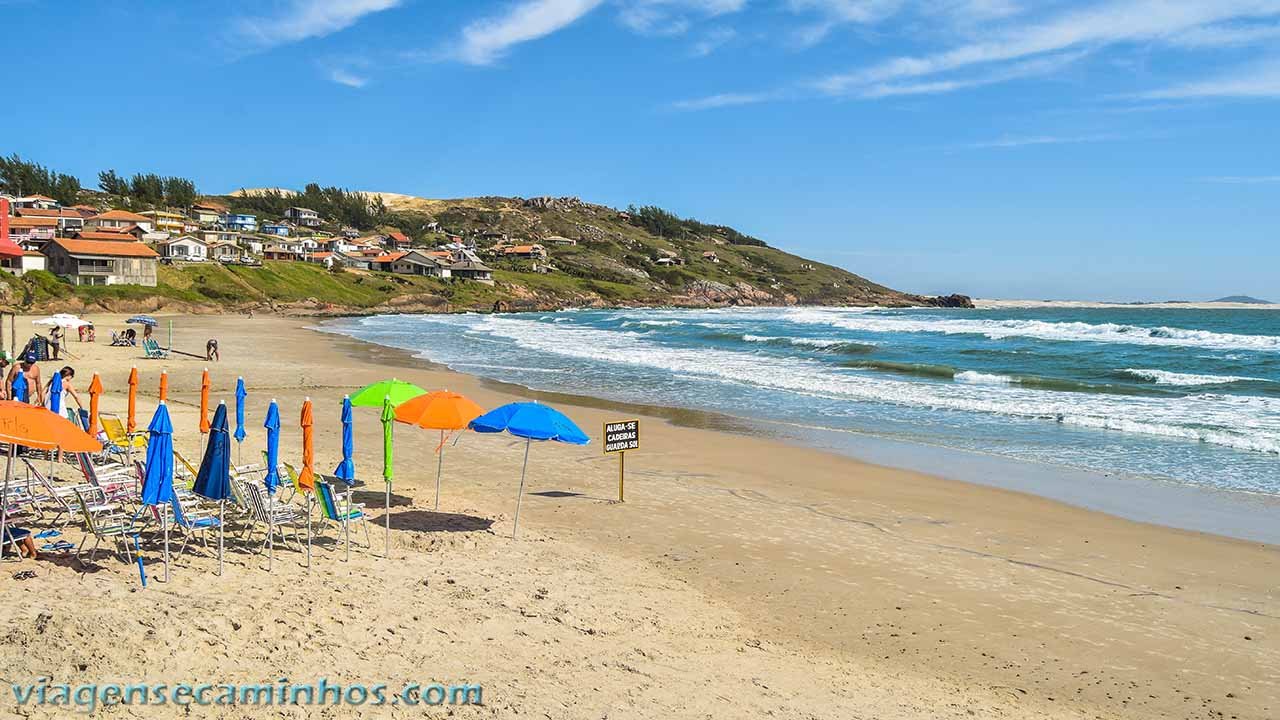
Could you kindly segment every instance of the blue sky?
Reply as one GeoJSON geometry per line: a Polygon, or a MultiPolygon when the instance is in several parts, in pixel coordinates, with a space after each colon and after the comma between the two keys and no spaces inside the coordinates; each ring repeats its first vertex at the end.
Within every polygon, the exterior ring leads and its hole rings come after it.
{"type": "Polygon", "coordinates": [[[610,205],[652,204],[758,235],[777,246],[849,268],[891,286],[921,292],[962,292],[985,297],[1134,299],[1205,298],[1234,292],[1280,295],[1280,0],[471,0],[231,0],[217,3],[0,0],[8,36],[34,51],[7,54],[10,109],[0,116],[0,153],[17,152],[94,184],[101,168],[186,175],[207,193],[247,186],[299,187],[307,181],[436,197],[571,194],[610,205]]]}

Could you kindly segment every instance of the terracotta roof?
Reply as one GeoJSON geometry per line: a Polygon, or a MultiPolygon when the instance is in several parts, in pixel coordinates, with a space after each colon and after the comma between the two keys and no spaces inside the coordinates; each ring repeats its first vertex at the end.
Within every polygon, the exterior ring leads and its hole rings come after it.
{"type": "Polygon", "coordinates": [[[57,227],[57,219],[53,217],[32,217],[25,216],[9,218],[10,227],[15,228],[57,227]]]}
{"type": "Polygon", "coordinates": [[[430,251],[424,254],[438,258],[443,258],[447,259],[452,257],[451,253],[447,251],[430,251]]]}
{"type": "Polygon", "coordinates": [[[92,219],[107,220],[123,220],[133,222],[151,222],[151,218],[138,214],[127,211],[114,209],[94,216],[92,219]]]}
{"type": "Polygon", "coordinates": [[[409,242],[409,238],[404,234],[400,232],[391,232],[386,235],[398,242],[402,242],[406,243],[409,242]]]}
{"type": "Polygon", "coordinates": [[[43,201],[56,202],[56,199],[40,194],[34,194],[28,196],[17,198],[17,201],[30,201],[34,200],[43,201]]]}
{"type": "Polygon", "coordinates": [[[82,240],[117,242],[134,242],[137,240],[133,236],[126,233],[118,232],[94,231],[81,231],[76,233],[77,237],[82,240]]]}
{"type": "Polygon", "coordinates": [[[515,246],[504,249],[504,254],[530,254],[534,252],[535,248],[542,249],[538,246],[532,245],[522,245],[518,246],[515,246]]]}
{"type": "Polygon", "coordinates": [[[313,259],[321,260],[332,256],[336,253],[333,252],[323,251],[321,252],[314,252],[310,253],[310,257],[313,259]]]}
{"type": "Polygon", "coordinates": [[[386,263],[393,262],[402,258],[409,253],[403,252],[399,252],[397,253],[393,253],[377,256],[370,259],[370,262],[377,263],[386,263]]]}
{"type": "Polygon", "coordinates": [[[158,257],[158,253],[151,248],[139,242],[100,241],[79,239],[57,238],[50,242],[63,248],[66,252],[76,255],[93,255],[123,257],[152,258],[158,257]]]}
{"type": "Polygon", "coordinates": [[[19,216],[28,217],[65,217],[80,218],[81,216],[78,212],[68,209],[19,208],[16,208],[16,212],[19,216]]]}

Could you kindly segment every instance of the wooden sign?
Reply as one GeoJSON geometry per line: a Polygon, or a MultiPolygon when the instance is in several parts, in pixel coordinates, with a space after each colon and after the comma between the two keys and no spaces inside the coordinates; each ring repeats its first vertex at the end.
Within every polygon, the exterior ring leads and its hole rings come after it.
{"type": "Polygon", "coordinates": [[[627,421],[609,422],[604,424],[604,436],[603,451],[607,453],[622,452],[639,449],[639,420],[628,420],[627,421]]]}
{"type": "Polygon", "coordinates": [[[629,450],[637,450],[640,446],[639,420],[620,421],[604,423],[604,434],[603,452],[607,454],[612,453],[617,453],[619,458],[619,485],[618,502],[624,502],[625,468],[625,452],[629,450]]]}

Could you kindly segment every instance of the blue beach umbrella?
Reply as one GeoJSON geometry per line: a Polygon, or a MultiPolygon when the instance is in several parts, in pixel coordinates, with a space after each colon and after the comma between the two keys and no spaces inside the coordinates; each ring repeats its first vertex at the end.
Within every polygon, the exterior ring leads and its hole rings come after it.
{"type": "Polygon", "coordinates": [[[62,376],[60,372],[55,372],[50,381],[49,404],[49,409],[56,414],[61,414],[62,406],[63,384],[62,376]]]}
{"type": "Polygon", "coordinates": [[[526,444],[516,511],[513,526],[513,540],[518,532],[518,520],[524,489],[529,450],[532,441],[553,441],[584,446],[589,443],[589,437],[565,415],[549,406],[535,402],[518,402],[501,406],[473,420],[468,426],[477,433],[492,433],[505,432],[526,439],[526,444]]]}
{"type": "MultiPolygon", "coordinates": [[[[173,429],[165,402],[160,402],[148,428],[149,434],[141,498],[143,505],[155,506],[172,502],[174,465],[172,438],[173,429]]],[[[167,513],[161,513],[164,537],[165,582],[169,580],[169,551],[167,513]]]]}
{"type": "Polygon", "coordinates": [[[264,427],[267,431],[267,471],[264,480],[264,485],[269,495],[273,495],[280,483],[278,468],[279,438],[281,423],[277,402],[274,398],[269,406],[264,423],[264,427]]]}
{"type": "Polygon", "coordinates": [[[245,412],[244,403],[247,393],[244,383],[243,377],[238,377],[235,392],[236,407],[235,411],[236,419],[236,427],[234,435],[237,444],[238,456],[237,460],[239,463],[239,457],[242,444],[246,436],[245,427],[245,412]]]}
{"type": "Polygon", "coordinates": [[[135,315],[126,320],[126,324],[136,324],[150,326],[154,327],[158,325],[158,321],[149,315],[143,315],[135,315]]]}
{"type": "Polygon", "coordinates": [[[219,503],[219,559],[218,574],[222,575],[224,539],[224,524],[223,519],[226,499],[233,498],[230,481],[230,440],[228,430],[227,411],[224,403],[219,403],[211,422],[208,443],[193,488],[196,494],[219,503]]]}
{"type": "Polygon", "coordinates": [[[354,452],[353,427],[353,413],[350,397],[346,396],[343,400],[341,413],[342,433],[342,460],[334,471],[334,475],[339,478],[350,482],[355,479],[355,473],[353,456],[354,452]]]}
{"type": "Polygon", "coordinates": [[[24,403],[28,402],[29,388],[29,384],[24,372],[19,371],[15,376],[12,387],[13,393],[13,399],[24,403]]]}

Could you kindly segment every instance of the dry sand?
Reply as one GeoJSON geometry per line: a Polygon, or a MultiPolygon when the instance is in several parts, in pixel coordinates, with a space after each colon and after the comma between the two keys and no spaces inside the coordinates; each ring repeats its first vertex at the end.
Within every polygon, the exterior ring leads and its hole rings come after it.
{"type": "MultiPolygon", "coordinates": [[[[594,437],[592,446],[534,445],[518,542],[509,539],[523,444],[510,437],[467,435],[447,450],[441,512],[433,512],[435,436],[398,426],[390,560],[382,558],[379,428],[374,410],[357,409],[357,469],[372,489],[357,496],[369,504],[373,550],[359,549],[348,563],[327,534],[308,573],[297,550],[278,549],[274,568],[232,543],[225,575],[217,578],[213,556],[199,548],[174,561],[171,581],[140,590],[136,567],[103,553],[93,565],[67,560],[4,564],[0,677],[11,683],[47,676],[54,682],[294,682],[480,683],[484,706],[451,708],[455,717],[612,718],[1272,718],[1280,716],[1280,555],[1270,546],[1129,522],[1030,496],[925,476],[766,440],[643,418],[644,449],[628,456],[627,502],[616,504],[616,459],[600,454],[600,423],[628,415],[614,408],[562,406],[594,437]],[[19,569],[36,569],[35,580],[10,580],[19,569]]],[[[261,421],[268,400],[278,398],[285,423],[281,456],[299,458],[298,410],[305,395],[316,401],[318,468],[327,473],[339,459],[338,406],[343,393],[388,375],[463,392],[489,408],[513,397],[475,379],[428,366],[402,353],[310,331],[304,319],[207,316],[177,319],[177,347],[200,351],[207,337],[219,337],[224,360],[212,368],[215,396],[231,403],[236,374],[244,374],[250,390],[246,461],[263,447],[261,421]]],[[[105,410],[124,412],[125,379],[135,363],[143,374],[142,422],[151,415],[159,369],[168,367],[178,447],[195,456],[200,359],[142,360],[139,351],[71,342],[81,391],[95,368],[103,374],[105,410]]],[[[197,708],[199,717],[416,717],[449,709],[397,708],[197,708]]],[[[178,716],[173,708],[116,707],[106,717],[178,716]]],[[[7,695],[0,713],[62,718],[57,708],[18,708],[7,695]]],[[[143,549],[153,578],[162,572],[155,544],[143,549]]],[[[111,321],[96,317],[102,340],[111,321]]]]}

